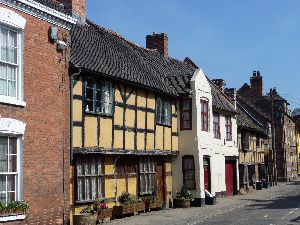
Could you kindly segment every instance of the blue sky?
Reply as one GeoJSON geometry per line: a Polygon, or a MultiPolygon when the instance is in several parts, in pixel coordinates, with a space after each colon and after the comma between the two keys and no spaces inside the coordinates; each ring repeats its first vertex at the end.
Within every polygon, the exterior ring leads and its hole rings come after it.
{"type": "Polygon", "coordinates": [[[296,0],[207,0],[110,0],[87,0],[87,17],[99,25],[113,30],[128,39],[140,45],[145,47],[145,36],[153,32],[160,33],[167,33],[169,37],[169,55],[174,58],[183,59],[187,56],[203,69],[210,78],[221,78],[225,80],[228,87],[240,88],[244,83],[248,82],[253,70],[259,70],[264,78],[264,93],[272,87],[276,87],[280,94],[290,101],[292,108],[300,107],[300,97],[298,93],[300,86],[300,1],[296,0]]]}

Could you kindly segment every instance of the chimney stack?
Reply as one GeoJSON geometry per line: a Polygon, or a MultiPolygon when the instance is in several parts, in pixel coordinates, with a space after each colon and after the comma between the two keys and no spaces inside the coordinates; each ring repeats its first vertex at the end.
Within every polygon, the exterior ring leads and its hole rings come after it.
{"type": "Polygon", "coordinates": [[[211,80],[224,94],[224,92],[226,83],[225,82],[223,79],[215,79],[211,80]]]}
{"type": "Polygon", "coordinates": [[[251,88],[252,96],[257,97],[262,96],[263,92],[263,82],[261,74],[260,76],[260,71],[253,71],[253,74],[251,78],[250,79],[251,88]]]}
{"type": "Polygon", "coordinates": [[[168,38],[167,34],[163,33],[157,34],[153,32],[153,34],[151,35],[147,35],[146,38],[146,48],[151,49],[155,49],[167,59],[168,59],[168,38]]]}
{"type": "Polygon", "coordinates": [[[71,10],[71,11],[73,15],[78,17],[83,20],[85,20],[86,16],[86,0],[55,0],[58,2],[62,3],[65,7],[67,9],[71,10]]]}
{"type": "Polygon", "coordinates": [[[235,88],[226,88],[224,92],[227,97],[228,97],[231,102],[235,107],[236,109],[236,100],[237,92],[235,88]]]}

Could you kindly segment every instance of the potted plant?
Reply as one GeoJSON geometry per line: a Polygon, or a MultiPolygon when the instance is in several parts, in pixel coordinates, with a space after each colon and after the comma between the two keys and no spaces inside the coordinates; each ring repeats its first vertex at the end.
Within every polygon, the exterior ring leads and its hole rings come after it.
{"type": "Polygon", "coordinates": [[[161,208],[162,206],[162,200],[157,197],[157,188],[155,187],[151,195],[144,197],[142,199],[145,204],[145,211],[148,212],[152,209],[154,209],[161,208]]]}
{"type": "Polygon", "coordinates": [[[29,207],[27,203],[26,202],[14,201],[12,202],[7,203],[3,202],[0,202],[0,217],[11,216],[21,215],[25,215],[29,207]]]}
{"type": "Polygon", "coordinates": [[[192,200],[193,201],[194,200],[192,195],[183,185],[180,190],[176,192],[176,196],[174,200],[174,207],[177,208],[189,208],[192,200]]]}
{"type": "Polygon", "coordinates": [[[138,212],[145,211],[145,204],[140,200],[136,200],[134,197],[134,196],[127,192],[123,192],[121,195],[120,197],[119,195],[118,202],[121,204],[118,206],[114,206],[113,209],[113,216],[116,217],[121,217],[124,215],[131,214],[135,212],[138,212]]]}
{"type": "Polygon", "coordinates": [[[112,218],[112,209],[109,209],[103,199],[101,202],[101,200],[97,200],[94,205],[94,208],[97,212],[97,220],[101,220],[102,221],[107,218],[112,218]]]}
{"type": "Polygon", "coordinates": [[[95,225],[97,222],[97,214],[94,208],[95,207],[91,205],[86,207],[79,213],[81,214],[75,215],[73,217],[73,224],[76,225],[95,225]]]}

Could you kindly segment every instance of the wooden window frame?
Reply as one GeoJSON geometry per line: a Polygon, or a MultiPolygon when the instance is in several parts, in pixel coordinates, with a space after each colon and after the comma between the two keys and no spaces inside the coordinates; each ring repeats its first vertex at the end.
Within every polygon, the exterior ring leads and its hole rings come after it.
{"type": "Polygon", "coordinates": [[[226,140],[228,141],[232,141],[232,117],[230,115],[226,115],[228,116],[225,116],[225,120],[226,134],[226,140]],[[230,123],[227,122],[230,121],[230,123]]]}
{"type": "Polygon", "coordinates": [[[185,99],[181,99],[180,102],[180,129],[181,131],[186,130],[192,130],[192,98],[187,98],[185,99]],[[183,109],[184,102],[185,102],[187,101],[189,102],[188,106],[189,105],[188,109],[183,109]],[[184,114],[187,113],[189,116],[189,120],[185,120],[184,118],[184,114]],[[189,127],[184,127],[184,122],[187,122],[188,126],[189,127]]]}
{"type": "Polygon", "coordinates": [[[76,189],[75,187],[76,193],[76,203],[82,203],[93,202],[97,199],[104,199],[105,197],[105,183],[104,166],[104,162],[103,158],[83,157],[81,157],[76,159],[75,175],[76,177],[76,189]],[[92,174],[92,169],[90,165],[90,174],[85,174],[86,172],[86,164],[90,163],[91,165],[92,160],[95,160],[95,166],[97,166],[97,169],[98,173],[94,174],[92,174]],[[94,199],[93,196],[93,192],[92,194],[93,189],[93,185],[92,178],[96,177],[94,178],[96,178],[96,195],[94,199]],[[90,194],[89,198],[87,198],[86,193],[86,182],[88,179],[90,183],[89,190],[90,194]],[[81,166],[82,174],[78,175],[78,168],[80,162],[81,166]],[[81,193],[78,192],[80,192],[79,187],[79,179],[82,179],[81,188],[81,193]],[[98,171],[99,167],[99,162],[101,165],[101,170],[100,172],[98,171]],[[101,186],[101,193],[99,193],[99,182],[101,186]]]}
{"type": "Polygon", "coordinates": [[[168,126],[170,127],[172,123],[172,103],[170,100],[158,97],[156,99],[156,123],[164,126],[168,126]],[[166,103],[167,107],[167,112],[168,113],[162,112],[163,107],[166,103]],[[164,117],[164,121],[163,119],[164,117]]]}
{"type": "Polygon", "coordinates": [[[218,113],[214,113],[213,116],[213,124],[214,138],[221,139],[220,123],[220,114],[218,113]],[[215,120],[216,116],[218,120],[216,122],[215,120]]]}
{"type": "Polygon", "coordinates": [[[204,131],[208,132],[209,130],[209,100],[207,99],[203,99],[199,100],[201,101],[201,130],[204,131]],[[205,105],[207,110],[205,113],[205,105]],[[206,118],[206,122],[205,120],[206,118]]]}
{"type": "Polygon", "coordinates": [[[186,188],[188,190],[196,190],[195,169],[195,163],[194,156],[190,155],[184,155],[182,158],[182,170],[183,180],[183,184],[186,188]],[[186,170],[185,167],[185,160],[187,160],[188,159],[192,159],[193,162],[192,167],[191,169],[186,170]],[[185,179],[185,173],[187,172],[191,172],[189,171],[193,171],[194,175],[192,179],[185,179]],[[186,187],[186,181],[193,181],[193,187],[189,188],[191,187],[186,187]]]}
{"type": "Polygon", "coordinates": [[[84,107],[84,111],[87,113],[100,115],[109,116],[113,116],[114,114],[114,107],[115,95],[114,86],[111,82],[105,81],[99,81],[91,78],[87,78],[86,80],[85,78],[85,86],[84,91],[85,89],[84,107]],[[92,90],[92,99],[87,98],[87,90],[90,90],[88,89],[92,90]],[[105,100],[105,94],[108,90],[109,96],[108,100],[105,100]],[[92,102],[92,109],[88,109],[88,102],[92,102]],[[90,82],[92,84],[91,87],[87,84],[90,82]],[[110,107],[107,111],[106,113],[106,107],[110,107]],[[100,108],[99,110],[97,109],[100,108]]]}
{"type": "Polygon", "coordinates": [[[138,168],[139,166],[138,173],[138,179],[139,183],[138,187],[138,192],[140,196],[153,194],[154,188],[158,185],[156,184],[157,180],[157,162],[155,159],[148,157],[142,157],[139,159],[138,168]],[[148,169],[148,171],[143,170],[146,168],[145,167],[144,163],[149,163],[147,167],[148,169]],[[150,172],[149,166],[152,162],[152,169],[155,169],[151,171],[150,172]],[[146,186],[146,177],[148,178],[148,181],[150,185],[146,186]],[[144,187],[140,187],[143,183],[145,185],[144,187]],[[142,170],[141,166],[142,167],[144,168],[144,169],[142,170]],[[142,183],[142,179],[144,179],[143,181],[142,183]],[[151,185],[150,183],[151,181],[151,185]],[[153,183],[154,181],[154,185],[153,183]]]}

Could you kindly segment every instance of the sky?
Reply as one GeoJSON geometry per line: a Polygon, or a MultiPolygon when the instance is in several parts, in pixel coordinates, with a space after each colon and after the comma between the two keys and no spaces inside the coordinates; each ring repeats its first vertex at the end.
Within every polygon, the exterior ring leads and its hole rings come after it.
{"type": "Polygon", "coordinates": [[[300,0],[294,0],[171,0],[87,0],[87,17],[97,24],[115,31],[127,39],[141,46],[145,46],[145,38],[147,34],[158,33],[166,33],[169,38],[169,56],[181,60],[187,57],[191,58],[197,65],[203,69],[210,79],[225,79],[228,88],[240,88],[244,83],[248,83],[253,70],[259,70],[263,78],[265,93],[275,86],[278,92],[290,102],[292,109],[300,107],[300,0]]]}

